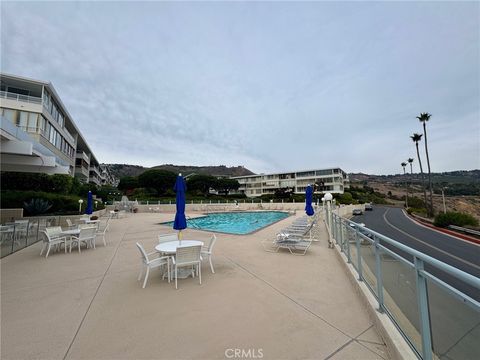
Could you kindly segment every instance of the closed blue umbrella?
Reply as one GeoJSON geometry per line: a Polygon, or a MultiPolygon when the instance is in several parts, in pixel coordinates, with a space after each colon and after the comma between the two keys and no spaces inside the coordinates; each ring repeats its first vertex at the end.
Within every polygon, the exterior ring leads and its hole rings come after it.
{"type": "Polygon", "coordinates": [[[88,193],[87,200],[87,204],[85,212],[85,214],[91,215],[93,212],[93,200],[92,193],[90,190],[88,193]]]}
{"type": "Polygon", "coordinates": [[[305,207],[305,211],[308,216],[310,216],[314,215],[314,210],[312,206],[313,196],[313,189],[311,185],[308,185],[305,192],[306,196],[305,200],[306,204],[305,207]]]}
{"type": "Polygon", "coordinates": [[[180,173],[177,177],[176,182],[174,188],[175,193],[176,191],[176,213],[173,225],[174,230],[179,230],[178,237],[181,242],[181,230],[186,229],[187,225],[185,214],[185,198],[186,186],[183,178],[180,173]]]}

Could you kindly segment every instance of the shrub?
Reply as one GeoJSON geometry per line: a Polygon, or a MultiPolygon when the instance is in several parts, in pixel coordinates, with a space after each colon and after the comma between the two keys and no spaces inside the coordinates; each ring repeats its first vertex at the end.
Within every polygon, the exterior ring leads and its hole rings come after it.
{"type": "Polygon", "coordinates": [[[50,175],[39,173],[2,172],[1,177],[2,189],[6,190],[41,191],[66,194],[70,192],[73,184],[73,178],[68,175],[60,174],[50,175]]]}
{"type": "Polygon", "coordinates": [[[410,207],[406,210],[408,214],[410,214],[414,213],[420,216],[426,217],[427,216],[427,212],[425,208],[420,208],[410,207]]]}
{"type": "Polygon", "coordinates": [[[1,209],[12,208],[24,208],[24,203],[32,201],[30,199],[42,199],[49,202],[52,206],[47,213],[78,213],[79,204],[78,203],[79,197],[74,196],[70,196],[52,193],[29,191],[2,191],[0,202],[1,209]]]}
{"type": "Polygon", "coordinates": [[[468,225],[471,226],[478,226],[478,220],[469,214],[457,212],[448,212],[444,213],[441,213],[435,216],[434,225],[440,227],[448,227],[449,225],[462,226],[468,225]]]}
{"type": "Polygon", "coordinates": [[[33,198],[28,202],[24,202],[24,208],[29,215],[39,215],[47,212],[52,206],[53,205],[46,200],[39,198],[33,198]]]}

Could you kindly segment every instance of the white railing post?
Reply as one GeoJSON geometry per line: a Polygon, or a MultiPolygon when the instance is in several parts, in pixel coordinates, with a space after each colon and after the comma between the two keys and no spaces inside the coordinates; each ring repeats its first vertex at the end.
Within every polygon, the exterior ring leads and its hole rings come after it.
{"type": "Polygon", "coordinates": [[[432,352],[431,333],[429,315],[429,309],[427,293],[427,284],[426,279],[421,273],[424,269],[424,261],[414,256],[414,261],[416,276],[416,283],[417,303],[419,311],[420,321],[420,325],[422,345],[422,355],[423,360],[432,360],[432,352]]]}

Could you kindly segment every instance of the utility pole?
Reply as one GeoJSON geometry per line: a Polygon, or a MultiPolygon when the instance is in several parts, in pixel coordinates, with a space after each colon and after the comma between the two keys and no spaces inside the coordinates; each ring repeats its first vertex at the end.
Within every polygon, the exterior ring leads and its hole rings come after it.
{"type": "Polygon", "coordinates": [[[445,215],[446,212],[446,206],[445,199],[444,190],[448,188],[447,187],[443,187],[441,189],[442,195],[443,207],[443,211],[445,215]]]}

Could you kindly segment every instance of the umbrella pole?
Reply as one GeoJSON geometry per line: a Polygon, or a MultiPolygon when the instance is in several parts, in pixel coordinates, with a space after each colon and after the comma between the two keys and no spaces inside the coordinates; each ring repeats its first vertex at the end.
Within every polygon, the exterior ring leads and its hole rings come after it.
{"type": "Polygon", "coordinates": [[[180,229],[178,233],[179,245],[181,245],[182,235],[182,233],[180,229]]]}

